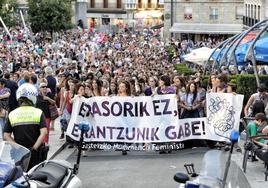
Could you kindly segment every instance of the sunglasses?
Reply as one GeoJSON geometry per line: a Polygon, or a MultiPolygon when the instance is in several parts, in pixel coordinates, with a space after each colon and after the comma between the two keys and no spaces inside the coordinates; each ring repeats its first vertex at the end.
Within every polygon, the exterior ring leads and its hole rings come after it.
{"type": "Polygon", "coordinates": [[[39,87],[42,88],[47,88],[47,86],[41,86],[43,87],[39,87]]]}

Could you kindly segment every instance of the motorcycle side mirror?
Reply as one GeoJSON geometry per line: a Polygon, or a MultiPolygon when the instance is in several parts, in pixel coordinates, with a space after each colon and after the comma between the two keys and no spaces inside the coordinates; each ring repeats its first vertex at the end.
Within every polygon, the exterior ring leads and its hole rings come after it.
{"type": "Polygon", "coordinates": [[[186,174],[179,172],[174,175],[174,179],[176,182],[185,184],[186,182],[190,180],[189,176],[186,174]]]}
{"type": "Polygon", "coordinates": [[[235,130],[233,130],[230,135],[230,140],[233,144],[234,143],[238,142],[239,136],[239,132],[235,130]]]}
{"type": "Polygon", "coordinates": [[[88,132],[91,128],[91,126],[89,122],[83,121],[79,123],[79,128],[81,131],[88,132]]]}

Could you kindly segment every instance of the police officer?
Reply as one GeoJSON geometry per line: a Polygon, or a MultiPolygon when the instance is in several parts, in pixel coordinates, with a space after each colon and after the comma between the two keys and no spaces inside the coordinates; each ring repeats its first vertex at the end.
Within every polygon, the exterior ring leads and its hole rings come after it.
{"type": "Polygon", "coordinates": [[[17,94],[17,98],[19,105],[19,107],[9,113],[7,122],[4,128],[4,139],[7,141],[14,142],[23,146],[31,150],[31,158],[29,164],[28,169],[30,169],[34,166],[42,161],[42,157],[40,155],[41,149],[44,144],[44,139],[47,133],[47,130],[44,115],[40,109],[33,107],[36,102],[36,97],[38,94],[37,90],[32,84],[26,83],[18,87],[17,94]],[[12,137],[12,132],[15,137],[12,137]]]}

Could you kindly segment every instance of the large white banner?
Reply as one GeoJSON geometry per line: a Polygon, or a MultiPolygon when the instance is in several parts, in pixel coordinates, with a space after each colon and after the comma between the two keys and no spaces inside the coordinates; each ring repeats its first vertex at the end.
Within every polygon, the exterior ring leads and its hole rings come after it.
{"type": "Polygon", "coordinates": [[[87,121],[92,125],[92,129],[85,134],[85,142],[105,142],[128,143],[155,143],[168,142],[172,143],[192,139],[204,139],[221,141],[227,140],[232,130],[238,130],[240,116],[243,100],[243,95],[223,94],[214,93],[212,94],[207,94],[207,117],[199,118],[179,119],[177,111],[177,100],[175,95],[160,95],[152,97],[95,97],[87,99],[83,98],[78,99],[74,102],[73,107],[72,116],[67,131],[67,135],[78,142],[80,136],[79,123],[83,121],[87,121]]]}
{"type": "Polygon", "coordinates": [[[74,102],[71,119],[67,129],[67,135],[73,139],[78,141],[79,139],[80,132],[78,128],[79,123],[83,121],[89,121],[92,126],[92,130],[86,134],[85,142],[90,142],[94,141],[99,142],[107,142],[140,143],[163,142],[172,141],[165,136],[165,130],[169,127],[178,125],[177,103],[175,95],[158,95],[160,96],[148,97],[96,97],[87,99],[83,98],[79,99],[74,102]]]}

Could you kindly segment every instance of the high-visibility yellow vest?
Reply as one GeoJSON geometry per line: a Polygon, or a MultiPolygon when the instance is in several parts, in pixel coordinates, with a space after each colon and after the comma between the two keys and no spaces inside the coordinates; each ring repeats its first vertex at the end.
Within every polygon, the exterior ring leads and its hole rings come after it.
{"type": "Polygon", "coordinates": [[[39,124],[40,122],[41,117],[42,113],[42,110],[39,109],[31,106],[22,106],[16,109],[11,112],[10,111],[9,117],[10,123],[12,127],[14,127],[18,125],[24,125],[35,124],[39,124]]]}

